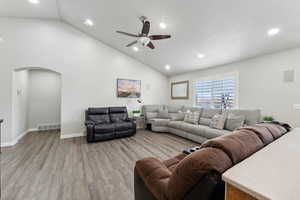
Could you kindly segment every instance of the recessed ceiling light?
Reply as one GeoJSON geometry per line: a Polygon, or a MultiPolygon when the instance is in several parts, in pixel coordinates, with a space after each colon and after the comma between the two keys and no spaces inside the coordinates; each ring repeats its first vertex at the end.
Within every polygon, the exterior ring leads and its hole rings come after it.
{"type": "Polygon", "coordinates": [[[203,54],[199,54],[201,53],[197,54],[197,57],[201,59],[205,57],[205,55],[203,54]]]}
{"type": "Polygon", "coordinates": [[[171,68],[171,66],[170,65],[166,65],[165,68],[165,69],[169,71],[171,68]]]}
{"type": "Polygon", "coordinates": [[[40,3],[39,0],[28,0],[29,3],[34,4],[39,4],[40,3]]]}
{"type": "Polygon", "coordinates": [[[135,46],[134,45],[133,50],[136,52],[140,51],[139,50],[139,48],[135,46]]]}
{"type": "Polygon", "coordinates": [[[271,36],[277,35],[280,31],[280,29],[278,28],[273,28],[268,31],[268,35],[271,36]]]}
{"type": "Polygon", "coordinates": [[[167,25],[163,22],[162,21],[159,25],[161,29],[166,29],[167,25]]]}
{"type": "Polygon", "coordinates": [[[86,19],[84,22],[84,23],[86,26],[90,26],[90,27],[94,25],[94,22],[90,19],[86,19]]]}

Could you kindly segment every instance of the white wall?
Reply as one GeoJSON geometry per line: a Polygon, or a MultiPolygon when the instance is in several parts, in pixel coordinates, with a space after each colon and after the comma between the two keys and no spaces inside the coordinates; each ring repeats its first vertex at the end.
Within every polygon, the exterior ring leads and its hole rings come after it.
{"type": "Polygon", "coordinates": [[[170,82],[179,81],[190,80],[191,84],[190,85],[191,96],[189,100],[170,100],[170,104],[181,104],[194,105],[194,83],[197,79],[218,74],[223,74],[231,72],[238,72],[239,76],[239,108],[257,108],[261,109],[264,115],[273,115],[276,119],[288,122],[295,126],[300,127],[300,110],[293,110],[293,104],[300,104],[300,48],[298,48],[270,55],[268,55],[240,62],[217,67],[197,71],[176,76],[170,78],[170,82]],[[283,71],[293,69],[296,71],[296,81],[292,83],[285,83],[283,80],[283,71]]]}
{"type": "Polygon", "coordinates": [[[2,141],[7,142],[13,140],[12,129],[12,70],[23,67],[43,67],[60,73],[62,78],[62,103],[61,110],[62,134],[63,136],[84,132],[84,110],[90,106],[112,106],[123,105],[127,103],[128,99],[121,99],[116,97],[116,78],[124,78],[142,80],[142,99],[145,104],[163,104],[168,103],[168,78],[149,67],[117,51],[61,22],[56,21],[52,21],[25,19],[16,19],[0,18],[0,34],[4,41],[0,46],[0,118],[4,118],[2,141]]]}
{"type": "Polygon", "coordinates": [[[29,83],[29,75],[28,70],[20,70],[22,71],[17,71],[13,73],[14,84],[13,85],[14,106],[13,110],[14,114],[13,113],[14,121],[14,128],[13,133],[15,138],[19,137],[27,131],[28,127],[28,109],[29,83]]]}
{"type": "Polygon", "coordinates": [[[61,118],[60,120],[61,110],[61,81],[60,74],[46,70],[29,70],[29,84],[28,89],[29,93],[28,100],[28,127],[31,129],[38,128],[39,125],[48,124],[60,124],[61,118]]]}

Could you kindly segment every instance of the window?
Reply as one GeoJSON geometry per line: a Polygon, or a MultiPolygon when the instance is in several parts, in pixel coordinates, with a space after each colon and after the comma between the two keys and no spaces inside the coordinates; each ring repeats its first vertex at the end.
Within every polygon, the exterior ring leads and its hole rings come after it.
{"type": "Polygon", "coordinates": [[[237,93],[236,95],[237,87],[236,80],[237,80],[236,76],[231,76],[233,77],[222,78],[213,80],[197,81],[195,90],[196,98],[195,105],[200,107],[207,108],[215,108],[219,109],[224,108],[232,108],[236,106],[237,102],[237,93]]]}

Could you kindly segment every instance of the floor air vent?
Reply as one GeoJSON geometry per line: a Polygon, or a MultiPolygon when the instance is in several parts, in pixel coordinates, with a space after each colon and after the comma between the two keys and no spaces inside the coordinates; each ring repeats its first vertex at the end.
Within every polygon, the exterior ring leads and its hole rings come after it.
{"type": "Polygon", "coordinates": [[[47,131],[56,130],[60,130],[61,127],[60,124],[41,124],[43,125],[39,125],[38,128],[39,131],[47,131]]]}

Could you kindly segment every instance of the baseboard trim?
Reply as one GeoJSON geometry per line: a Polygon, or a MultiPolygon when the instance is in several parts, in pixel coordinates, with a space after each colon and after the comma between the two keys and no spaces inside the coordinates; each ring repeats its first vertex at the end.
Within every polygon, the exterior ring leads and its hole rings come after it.
{"type": "Polygon", "coordinates": [[[13,146],[18,142],[15,140],[11,142],[1,143],[1,147],[12,147],[13,146]]]}
{"type": "Polygon", "coordinates": [[[69,138],[82,137],[86,135],[82,132],[83,133],[79,133],[67,134],[61,134],[60,139],[68,139],[69,138]]]}
{"type": "MultiPolygon", "coordinates": [[[[11,147],[17,144],[19,141],[20,140],[27,134],[31,132],[36,132],[39,130],[36,128],[31,128],[33,129],[29,129],[20,135],[14,140],[10,142],[2,143],[1,142],[1,147],[11,147]]],[[[79,133],[77,133],[69,134],[62,135],[61,133],[60,138],[61,139],[65,139],[72,138],[81,137],[85,136],[85,133],[83,132],[79,133]]]]}
{"type": "Polygon", "coordinates": [[[39,131],[38,128],[31,128],[33,129],[29,129],[28,128],[27,133],[32,132],[38,132],[39,131]]]}
{"type": "Polygon", "coordinates": [[[24,132],[11,142],[1,143],[1,147],[11,147],[17,144],[19,141],[20,140],[27,134],[31,132],[35,132],[39,130],[36,128],[31,128],[33,129],[29,129],[24,132]]]}

